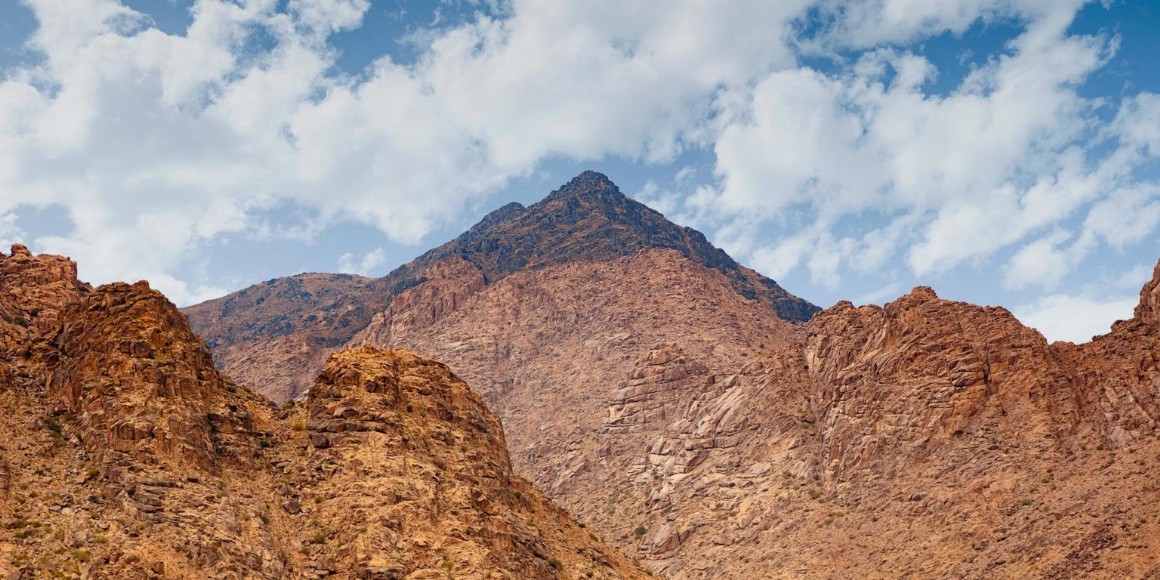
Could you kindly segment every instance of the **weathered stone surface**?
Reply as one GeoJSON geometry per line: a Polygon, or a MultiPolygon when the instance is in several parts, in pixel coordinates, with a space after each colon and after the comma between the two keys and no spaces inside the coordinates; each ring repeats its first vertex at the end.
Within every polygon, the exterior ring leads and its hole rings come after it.
{"type": "Polygon", "coordinates": [[[186,578],[253,578],[372,577],[643,578],[645,573],[632,561],[602,543],[511,470],[501,425],[472,390],[443,365],[405,352],[365,348],[332,356],[306,404],[281,409],[218,374],[204,343],[193,335],[180,311],[144,282],[90,288],[76,282],[71,262],[55,257],[33,256],[17,246],[12,257],[0,258],[0,308],[16,313],[21,296],[34,296],[57,323],[49,327],[0,320],[0,357],[5,373],[0,395],[0,573],[3,577],[186,578]]]}
{"type": "MultiPolygon", "coordinates": [[[[884,307],[838,304],[796,328],[754,311],[717,281],[716,274],[666,252],[646,252],[608,264],[573,264],[519,273],[490,286],[438,321],[388,332],[390,344],[432,353],[477,384],[505,422],[517,472],[525,473],[563,505],[660,573],[679,578],[800,576],[843,577],[850,569],[872,576],[1032,576],[1059,569],[1101,578],[1146,574],[1145,562],[1119,544],[1094,549],[1100,556],[1066,559],[1094,526],[1129,526],[1138,546],[1155,546],[1146,533],[1156,515],[1138,499],[1155,495],[1145,467],[1131,457],[1157,457],[1154,421],[1159,390],[1157,325],[1144,316],[1087,345],[1049,344],[1004,310],[941,300],[930,288],[921,288],[884,307]],[[988,530],[1026,530],[995,542],[988,530]],[[1082,504],[1084,517],[1070,515],[1082,504]]],[[[409,300],[405,308],[424,311],[423,300],[409,300]]]]}

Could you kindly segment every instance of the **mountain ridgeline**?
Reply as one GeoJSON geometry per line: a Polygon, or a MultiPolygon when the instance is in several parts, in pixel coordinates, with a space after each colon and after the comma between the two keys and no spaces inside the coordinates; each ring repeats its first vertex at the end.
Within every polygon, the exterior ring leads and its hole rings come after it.
{"type": "Polygon", "coordinates": [[[505,206],[459,237],[381,279],[313,273],[269,282],[188,310],[193,327],[207,335],[217,363],[171,303],[144,283],[92,287],[77,281],[74,262],[16,247],[0,263],[0,577],[23,579],[48,575],[133,578],[641,578],[645,570],[674,579],[759,578],[1160,578],[1160,263],[1143,289],[1134,315],[1087,344],[1050,343],[1004,309],[944,300],[924,286],[880,307],[840,302],[802,321],[814,308],[728,258],[698,235],[625,198],[603,176],[587,172],[532,207],[505,206]]]}
{"type": "Polygon", "coordinates": [[[796,323],[807,321],[820,308],[785,291],[776,282],[738,264],[723,251],[710,244],[701,232],[672,223],[659,213],[625,196],[605,175],[588,170],[528,208],[513,202],[492,212],[463,234],[378,279],[342,274],[306,274],[272,280],[184,310],[194,330],[208,342],[221,369],[279,402],[302,395],[329,353],[346,344],[369,325],[373,317],[387,309],[395,297],[427,282],[432,272],[454,262],[477,271],[481,285],[491,285],[515,273],[579,262],[605,263],[649,250],[673,249],[692,263],[721,272],[734,292],[765,307],[781,319],[796,323]],[[266,371],[255,372],[256,357],[271,362],[285,359],[266,371]]]}
{"type": "Polygon", "coordinates": [[[526,208],[514,203],[496,210],[458,238],[425,254],[413,263],[417,268],[455,256],[480,269],[488,285],[518,271],[585,261],[609,261],[652,249],[673,249],[694,263],[719,271],[727,277],[736,292],[746,298],[769,304],[780,318],[793,322],[806,322],[819,308],[786,292],[772,280],[740,265],[722,250],[709,243],[703,234],[691,228],[676,225],[654,210],[625,196],[605,175],[587,170],[536,204],[526,208]]]}

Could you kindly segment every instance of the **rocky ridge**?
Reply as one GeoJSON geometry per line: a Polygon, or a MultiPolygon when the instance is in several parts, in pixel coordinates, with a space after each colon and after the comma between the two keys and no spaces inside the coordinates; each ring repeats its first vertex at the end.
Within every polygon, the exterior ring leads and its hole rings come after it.
{"type": "Polygon", "coordinates": [[[0,384],[0,569],[5,578],[74,577],[159,578],[405,578],[644,577],[642,571],[512,473],[501,425],[475,394],[443,365],[406,352],[366,348],[333,355],[304,403],[280,409],[216,372],[208,350],[175,307],[145,283],[109,285],[94,289],[75,280],[75,264],[55,256],[33,256],[20,246],[0,259],[0,296],[3,380],[0,384]]]}
{"type": "MultiPolygon", "coordinates": [[[[376,336],[374,324],[360,337],[433,353],[478,385],[505,421],[516,468],[574,513],[660,573],[673,578],[760,577],[1148,577],[1160,574],[1155,555],[1159,491],[1150,476],[1160,458],[1156,432],[1160,334],[1155,315],[1155,280],[1145,287],[1136,317],[1087,345],[1048,344],[1039,333],[1022,325],[1007,310],[940,300],[930,288],[921,288],[883,307],[838,303],[798,328],[760,316],[722,287],[727,282],[671,253],[657,250],[600,266],[575,264],[513,275],[430,325],[402,325],[376,336]]],[[[404,298],[395,305],[424,311],[425,301],[404,298]]]]}
{"type": "MultiPolygon", "coordinates": [[[[610,262],[649,250],[672,249],[689,261],[720,273],[728,282],[730,291],[761,305],[777,317],[794,322],[807,321],[819,308],[783,290],[777,283],[740,264],[709,243],[700,232],[668,222],[661,214],[625,196],[606,176],[587,170],[531,207],[512,203],[493,211],[466,232],[377,280],[345,275],[307,274],[268,281],[219,299],[184,309],[197,333],[207,340],[222,371],[279,402],[303,395],[328,354],[348,344],[357,344],[353,337],[368,328],[376,317],[390,317],[401,308],[390,308],[392,302],[418,288],[444,302],[459,301],[518,272],[541,270],[578,262],[610,262]]],[[[412,322],[432,322],[454,309],[454,304],[432,303],[432,309],[412,322]]]]}

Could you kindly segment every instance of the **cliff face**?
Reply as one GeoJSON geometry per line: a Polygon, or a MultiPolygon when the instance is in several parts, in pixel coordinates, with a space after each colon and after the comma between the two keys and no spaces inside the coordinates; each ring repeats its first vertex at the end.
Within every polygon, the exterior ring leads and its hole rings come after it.
{"type": "Polygon", "coordinates": [[[0,259],[0,345],[0,542],[0,573],[11,579],[51,575],[128,578],[479,577],[642,577],[635,563],[609,548],[511,471],[501,425],[475,394],[443,365],[405,352],[366,348],[332,356],[305,403],[280,410],[216,372],[208,350],[175,307],[146,284],[115,284],[93,289],[75,280],[75,265],[63,258],[31,255],[20,247],[0,259]]]}

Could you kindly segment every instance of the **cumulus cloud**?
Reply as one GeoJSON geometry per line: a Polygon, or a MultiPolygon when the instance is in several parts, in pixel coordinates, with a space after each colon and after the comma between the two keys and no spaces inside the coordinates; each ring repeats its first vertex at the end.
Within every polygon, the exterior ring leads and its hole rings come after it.
{"type": "MultiPolygon", "coordinates": [[[[355,75],[337,69],[333,34],[360,27],[370,0],[198,0],[191,9],[191,25],[180,33],[167,33],[116,0],[25,0],[40,24],[27,46],[43,58],[38,64],[9,69],[0,83],[0,217],[57,204],[66,207],[72,230],[33,239],[38,249],[72,255],[91,281],[148,278],[182,304],[223,290],[185,268],[201,251],[227,236],[310,238],[345,221],[374,226],[392,243],[419,244],[432,230],[455,221],[463,207],[556,158],[583,161],[617,157],[644,164],[669,164],[691,150],[712,152],[713,170],[682,172],[669,187],[653,182],[637,194],[685,223],[707,228],[720,245],[777,278],[804,267],[815,285],[838,289],[846,278],[902,262],[915,277],[938,274],[1009,251],[1004,279],[1011,288],[1058,288],[1070,270],[1103,247],[1122,248],[1143,242],[1160,224],[1157,186],[1138,170],[1160,152],[1160,96],[1131,94],[1117,104],[1087,100],[1079,88],[1114,57],[1115,41],[1069,31],[1081,0],[756,0],[649,2],[644,0],[514,1],[409,35],[418,57],[405,65],[384,54],[355,75]],[[949,93],[930,92],[942,72],[914,43],[998,20],[1021,30],[1001,51],[975,67],[949,93]],[[833,67],[801,66],[804,55],[833,57],[833,67]],[[1098,114],[1111,109],[1116,118],[1101,129],[1098,114]]],[[[380,266],[384,253],[340,256],[340,269],[364,273],[380,266]]],[[[0,237],[24,235],[5,217],[0,237]]]]}
{"type": "Polygon", "coordinates": [[[353,253],[345,253],[340,256],[338,260],[338,271],[342,273],[355,274],[366,276],[374,272],[377,268],[385,263],[386,259],[386,253],[384,249],[380,247],[366,253],[360,258],[353,253]]]}
{"type": "Polygon", "coordinates": [[[320,231],[339,221],[373,224],[395,243],[418,243],[432,228],[455,219],[465,201],[488,194],[552,155],[588,160],[613,155],[645,160],[667,160],[700,139],[720,88],[744,85],[763,70],[793,65],[794,55],[779,34],[808,2],[706,4],[692,0],[662,9],[649,2],[564,3],[514,2],[497,17],[482,13],[450,28],[429,30],[418,62],[404,67],[383,55],[359,76],[336,72],[328,35],[359,26],[370,4],[367,0],[299,2],[201,0],[191,7],[192,24],[178,35],[153,29],[148,18],[113,0],[27,0],[40,25],[27,45],[44,57],[42,64],[5,71],[0,97],[0,214],[54,203],[66,207],[75,227],[68,235],[35,239],[40,250],[69,253],[80,261],[85,276],[96,281],[148,277],[182,304],[217,289],[193,281],[175,282],[180,265],[218,236],[320,231]],[[314,224],[290,228],[267,223],[273,207],[305,209],[314,224]]]}
{"type": "Polygon", "coordinates": [[[751,238],[762,221],[784,224],[782,237],[752,249],[751,260],[782,276],[804,264],[813,279],[835,284],[842,271],[864,264],[882,264],[901,252],[915,277],[946,272],[1016,247],[1004,280],[1012,287],[1055,287],[1098,242],[1118,247],[1140,241],[1158,226],[1156,185],[1137,181],[1133,175],[1160,136],[1160,103],[1147,93],[1124,102],[1111,129],[1098,139],[1091,135],[1100,103],[1083,98],[1078,88],[1113,56],[1115,45],[1109,38],[1073,35],[1067,32],[1080,3],[904,2],[880,1],[823,4],[822,9],[841,13],[826,35],[853,45],[895,42],[938,31],[960,32],[970,23],[1003,16],[1022,18],[1027,28],[1009,43],[1005,53],[972,70],[950,94],[931,94],[926,87],[939,73],[922,55],[894,48],[870,49],[838,74],[803,68],[773,72],[755,85],[746,119],[726,126],[715,143],[719,184],[713,194],[689,201],[716,215],[727,238],[748,226],[751,238]],[[886,225],[851,235],[836,226],[845,216],[887,216],[886,225]],[[1056,247],[1072,236],[1070,221],[1087,214],[1073,247],[1056,247]],[[1113,154],[1099,153],[1110,144],[1113,154]]]}
{"type": "Polygon", "coordinates": [[[1013,309],[1013,314],[1025,324],[1037,329],[1050,341],[1068,341],[1078,343],[1090,341],[1093,337],[1108,333],[1112,323],[1117,320],[1130,319],[1138,300],[1138,296],[1113,296],[1098,298],[1067,294],[1050,294],[1032,303],[1013,309]]]}
{"type": "Polygon", "coordinates": [[[1010,260],[1005,270],[1004,282],[1007,287],[1022,288],[1035,285],[1048,289],[1054,289],[1069,270],[1068,256],[1057,247],[1071,236],[1065,231],[1056,231],[1024,246],[1010,260]]]}
{"type": "Polygon", "coordinates": [[[868,48],[883,44],[905,43],[947,32],[960,35],[977,22],[989,23],[999,19],[1034,19],[1058,10],[1075,12],[1085,0],[821,0],[815,9],[825,24],[815,43],[823,47],[868,48]]]}

